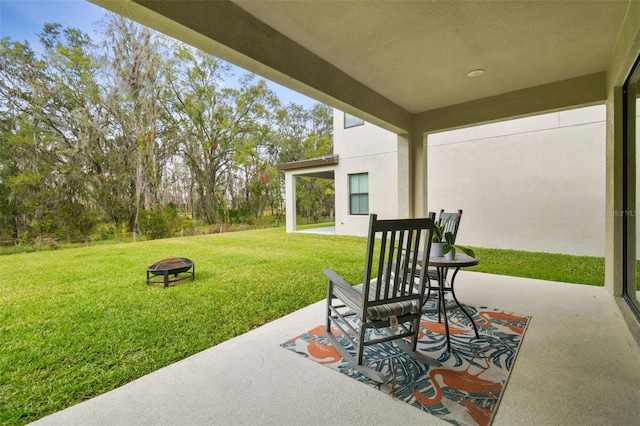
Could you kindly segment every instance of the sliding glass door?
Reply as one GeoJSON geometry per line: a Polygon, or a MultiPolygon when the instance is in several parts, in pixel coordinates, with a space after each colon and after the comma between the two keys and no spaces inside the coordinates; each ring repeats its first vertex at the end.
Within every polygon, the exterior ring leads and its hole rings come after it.
{"type": "Polygon", "coordinates": [[[613,213],[623,216],[623,250],[625,262],[623,289],[625,299],[640,322],[640,273],[638,260],[640,236],[640,227],[637,222],[638,211],[637,207],[640,200],[640,168],[636,166],[640,163],[640,130],[638,116],[640,109],[640,57],[623,87],[624,106],[623,110],[624,118],[624,148],[623,153],[624,174],[623,180],[624,200],[623,211],[613,213]]]}

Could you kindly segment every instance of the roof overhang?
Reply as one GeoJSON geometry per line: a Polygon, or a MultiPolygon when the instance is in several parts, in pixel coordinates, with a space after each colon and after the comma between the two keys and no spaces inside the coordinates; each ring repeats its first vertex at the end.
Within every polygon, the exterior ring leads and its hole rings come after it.
{"type": "Polygon", "coordinates": [[[107,0],[90,0],[96,3],[313,98],[397,133],[410,132],[417,120],[436,130],[604,102],[606,98],[605,76],[631,1],[473,1],[369,1],[273,1],[107,0]],[[468,72],[480,67],[485,73],[478,77],[469,77],[468,72]],[[586,91],[577,82],[588,82],[586,91]]]}
{"type": "Polygon", "coordinates": [[[292,173],[297,176],[327,179],[334,179],[334,171],[335,167],[339,162],[339,155],[329,155],[321,157],[298,161],[280,164],[277,166],[278,170],[285,171],[285,173],[292,173]]]}

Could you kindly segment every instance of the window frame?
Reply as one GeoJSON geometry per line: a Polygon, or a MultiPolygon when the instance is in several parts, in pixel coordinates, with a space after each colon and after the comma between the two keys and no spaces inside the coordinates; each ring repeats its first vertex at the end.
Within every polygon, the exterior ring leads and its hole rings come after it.
{"type": "Polygon", "coordinates": [[[369,215],[369,172],[361,172],[359,173],[348,174],[348,183],[349,205],[349,215],[358,216],[362,216],[369,215]],[[352,177],[358,177],[358,187],[360,184],[360,180],[362,176],[366,176],[366,192],[363,192],[359,187],[356,189],[360,192],[354,192],[354,188],[352,186],[352,177]],[[366,213],[361,211],[362,198],[366,198],[366,213]],[[354,196],[358,201],[357,205],[358,207],[357,212],[354,212],[354,196]]]}
{"type": "Polygon", "coordinates": [[[640,302],[636,294],[637,290],[636,278],[639,273],[636,260],[637,221],[636,198],[635,192],[638,184],[637,174],[636,151],[640,146],[637,139],[637,134],[639,130],[636,126],[636,104],[640,96],[640,56],[639,56],[626,79],[622,89],[622,112],[623,120],[622,127],[623,141],[622,148],[623,178],[622,182],[623,208],[621,213],[622,219],[622,253],[623,261],[622,294],[623,298],[636,318],[640,323],[640,302]]]}
{"type": "Polygon", "coordinates": [[[345,112],[343,112],[344,116],[343,122],[344,124],[344,128],[346,129],[364,125],[364,120],[361,119],[345,112]]]}

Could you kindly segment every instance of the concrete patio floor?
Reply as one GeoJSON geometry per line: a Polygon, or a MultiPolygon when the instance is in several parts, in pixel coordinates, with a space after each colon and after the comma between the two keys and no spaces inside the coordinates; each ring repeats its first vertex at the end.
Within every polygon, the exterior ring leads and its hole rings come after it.
{"type": "MultiPolygon", "coordinates": [[[[278,346],[283,342],[323,322],[325,305],[322,301],[141,378],[110,392],[39,420],[38,425],[350,425],[401,423],[407,425],[443,425],[447,423],[357,381],[278,346]]],[[[619,314],[614,301],[603,288],[469,272],[464,271],[456,279],[456,293],[464,303],[498,308],[532,316],[530,323],[493,425],[640,425],[640,349],[619,314]]]]}
{"type": "Polygon", "coordinates": [[[321,234],[324,235],[336,235],[336,230],[335,226],[331,226],[331,227],[309,228],[311,229],[296,230],[297,233],[321,234]]]}

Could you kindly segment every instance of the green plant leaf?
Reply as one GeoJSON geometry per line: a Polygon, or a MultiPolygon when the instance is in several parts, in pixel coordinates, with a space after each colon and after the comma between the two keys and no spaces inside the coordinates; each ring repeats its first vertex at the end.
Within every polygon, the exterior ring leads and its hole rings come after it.
{"type": "Polygon", "coordinates": [[[451,246],[455,245],[454,244],[455,237],[453,233],[451,232],[447,232],[444,237],[445,237],[445,243],[451,246]]]}
{"type": "Polygon", "coordinates": [[[455,246],[456,248],[457,249],[472,257],[476,257],[475,254],[475,252],[471,249],[466,247],[460,246],[455,246]]]}
{"type": "Polygon", "coordinates": [[[455,237],[452,232],[447,232],[444,237],[445,241],[443,245],[443,254],[447,254],[452,248],[454,248],[472,257],[475,257],[475,252],[471,249],[463,246],[455,245],[454,243],[455,237]]]}
{"type": "Polygon", "coordinates": [[[444,229],[444,225],[441,225],[435,221],[432,236],[432,242],[438,243],[442,242],[442,237],[443,237],[442,233],[444,229]]]}

